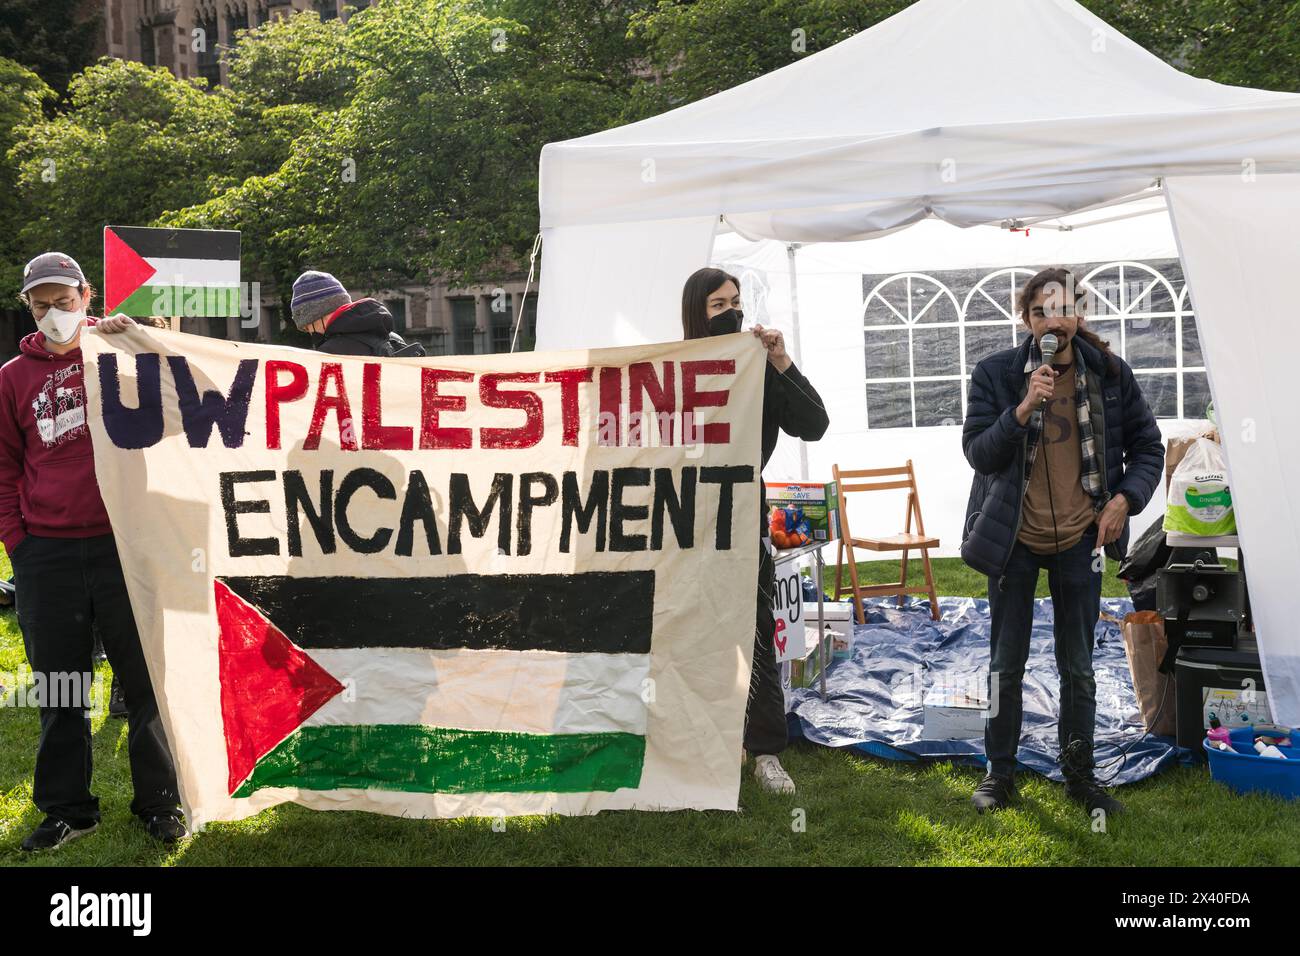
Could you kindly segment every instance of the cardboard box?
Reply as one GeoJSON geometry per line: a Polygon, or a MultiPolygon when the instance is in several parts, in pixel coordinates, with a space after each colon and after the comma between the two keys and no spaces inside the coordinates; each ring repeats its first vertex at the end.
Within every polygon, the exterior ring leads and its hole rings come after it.
{"type": "Polygon", "coordinates": [[[923,738],[929,740],[965,740],[983,737],[988,706],[986,701],[952,690],[933,689],[926,694],[923,708],[924,718],[923,738]]]}
{"type": "Polygon", "coordinates": [[[775,482],[767,485],[767,509],[769,517],[773,507],[793,508],[801,513],[809,527],[809,534],[813,541],[830,541],[839,537],[838,488],[837,483],[797,482],[775,482]]]}
{"type": "MultiPolygon", "coordinates": [[[[851,602],[837,602],[827,599],[822,604],[822,615],[825,622],[849,622],[853,615],[853,606],[851,602]]],[[[814,627],[818,616],[818,604],[814,601],[805,601],[803,605],[803,619],[814,627]]]]}
{"type": "MultiPolygon", "coordinates": [[[[818,640],[815,618],[806,624],[804,657],[784,662],[790,664],[791,682],[792,687],[809,687],[817,683],[820,673],[822,656],[821,645],[818,640]]],[[[825,629],[830,638],[831,662],[848,659],[852,655],[853,645],[853,635],[852,628],[839,624],[833,626],[828,623],[825,629]]]]}

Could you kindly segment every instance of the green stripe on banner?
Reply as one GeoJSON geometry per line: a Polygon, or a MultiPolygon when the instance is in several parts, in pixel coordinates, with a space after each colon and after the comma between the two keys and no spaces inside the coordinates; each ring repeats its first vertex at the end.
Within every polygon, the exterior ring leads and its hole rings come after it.
{"type": "Polygon", "coordinates": [[[628,733],[538,734],[463,730],[412,725],[302,726],[257,763],[251,776],[233,793],[243,798],[264,787],[289,787],[312,790],[373,789],[434,793],[611,791],[639,787],[645,752],[645,737],[628,733]]]}
{"type": "Polygon", "coordinates": [[[133,317],[163,316],[202,317],[236,317],[240,315],[241,294],[239,286],[158,286],[144,285],[134,292],[113,311],[133,317]]]}

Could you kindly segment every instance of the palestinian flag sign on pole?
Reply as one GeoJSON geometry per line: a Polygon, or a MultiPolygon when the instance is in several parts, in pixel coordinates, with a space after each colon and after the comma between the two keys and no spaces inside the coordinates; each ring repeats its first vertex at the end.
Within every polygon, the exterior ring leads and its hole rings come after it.
{"type": "Polygon", "coordinates": [[[104,239],[105,315],[124,314],[133,317],[236,317],[240,316],[240,233],[236,231],[105,226],[104,239]]]}
{"type": "Polygon", "coordinates": [[[391,360],[337,356],[137,328],[82,339],[97,471],[191,822],[239,819],[280,802],[419,817],[597,812],[604,809],[736,809],[753,637],[759,505],[758,460],[765,353],[753,336],[740,335],[625,349],[391,360]]]}

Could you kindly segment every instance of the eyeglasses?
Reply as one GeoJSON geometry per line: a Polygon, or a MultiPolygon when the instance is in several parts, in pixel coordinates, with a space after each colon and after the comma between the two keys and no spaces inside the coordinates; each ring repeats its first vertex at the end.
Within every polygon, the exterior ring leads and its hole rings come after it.
{"type": "Polygon", "coordinates": [[[1057,306],[1041,307],[1035,307],[1031,313],[1036,317],[1046,318],[1067,317],[1082,317],[1086,315],[1086,308],[1084,302],[1079,302],[1073,305],[1064,307],[1057,306]]]}
{"type": "Polygon", "coordinates": [[[56,300],[52,303],[42,303],[32,302],[28,305],[33,315],[38,318],[43,317],[52,306],[66,312],[74,311],[80,303],[80,297],[69,295],[56,300]]]}

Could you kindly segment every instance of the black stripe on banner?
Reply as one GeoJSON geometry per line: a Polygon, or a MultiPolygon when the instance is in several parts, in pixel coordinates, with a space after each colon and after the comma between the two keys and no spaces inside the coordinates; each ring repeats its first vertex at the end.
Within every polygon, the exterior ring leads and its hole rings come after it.
{"type": "Polygon", "coordinates": [[[211,260],[240,260],[240,231],[181,229],[110,226],[115,234],[142,257],[147,259],[156,257],[211,260]]]}
{"type": "Polygon", "coordinates": [[[455,575],[433,578],[376,578],[247,576],[220,578],[235,594],[260,611],[297,645],[306,649],[377,647],[459,648],[611,653],[649,653],[654,609],[654,571],[516,575],[455,575]]]}

